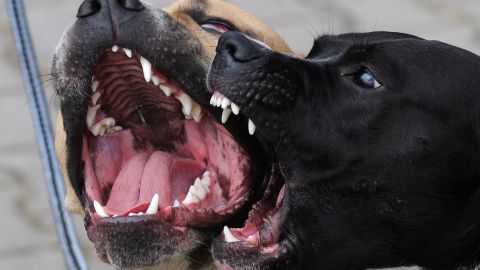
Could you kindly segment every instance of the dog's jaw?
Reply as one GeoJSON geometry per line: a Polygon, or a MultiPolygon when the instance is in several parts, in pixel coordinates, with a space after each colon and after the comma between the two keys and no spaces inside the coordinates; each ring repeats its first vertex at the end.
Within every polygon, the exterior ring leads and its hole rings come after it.
{"type": "MultiPolygon", "coordinates": [[[[148,6],[141,16],[132,16],[127,24],[122,24],[122,28],[111,30],[112,24],[98,24],[93,28],[88,27],[84,21],[75,23],[65,34],[55,53],[53,64],[54,83],[61,101],[61,111],[57,127],[56,149],[60,159],[67,186],[67,205],[71,211],[86,215],[86,223],[91,238],[95,243],[99,256],[106,261],[110,262],[117,268],[163,264],[169,261],[181,261],[186,257],[193,257],[192,252],[204,243],[208,244],[211,238],[209,230],[204,231],[192,229],[187,229],[174,235],[170,235],[171,229],[169,224],[150,223],[146,220],[144,225],[130,223],[126,225],[132,233],[125,238],[117,237],[121,232],[115,224],[105,224],[101,226],[88,226],[94,223],[95,218],[88,210],[93,208],[82,186],[84,175],[84,167],[78,158],[81,152],[83,128],[91,99],[87,89],[91,89],[91,80],[97,60],[114,45],[125,48],[133,48],[132,52],[140,54],[161,70],[198,103],[207,105],[209,97],[205,94],[204,83],[207,68],[211,61],[218,36],[204,31],[185,12],[191,1],[179,1],[167,9],[166,13],[148,6]],[[161,234],[151,234],[146,241],[139,241],[150,234],[141,227],[155,227],[161,234]],[[180,48],[176,50],[164,50],[163,46],[167,47],[171,45],[178,46],[180,43],[185,51],[180,48]],[[189,66],[189,72],[185,73],[181,66],[189,66]],[[160,236],[160,242],[154,242],[160,236]]],[[[267,27],[244,12],[226,3],[214,0],[211,4],[219,7],[216,12],[226,9],[234,9],[239,18],[249,18],[249,23],[239,25],[248,32],[258,32],[271,46],[281,50],[290,51],[284,42],[267,27]]],[[[207,256],[199,259],[209,261],[207,256]]],[[[216,13],[214,9],[206,12],[216,13]]],[[[181,263],[184,267],[189,263],[181,263]]]]}

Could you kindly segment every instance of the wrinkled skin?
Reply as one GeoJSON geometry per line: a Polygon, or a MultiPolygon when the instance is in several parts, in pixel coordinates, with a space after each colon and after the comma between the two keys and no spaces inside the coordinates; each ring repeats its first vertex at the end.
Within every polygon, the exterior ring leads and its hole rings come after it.
{"type": "MultiPolygon", "coordinates": [[[[180,231],[173,230],[170,224],[147,220],[130,220],[126,219],[121,222],[105,223],[96,226],[90,213],[93,203],[87,201],[84,190],[83,165],[80,157],[82,149],[82,137],[85,131],[85,120],[94,66],[103,53],[114,45],[131,49],[145,57],[202,106],[206,106],[210,97],[206,92],[205,79],[220,33],[203,29],[200,24],[220,18],[235,30],[244,32],[263,40],[278,51],[290,52],[289,48],[273,30],[248,13],[228,3],[219,0],[197,1],[181,0],[164,9],[148,5],[135,0],[121,1],[106,0],[98,1],[86,0],[80,8],[78,18],[72,26],[67,29],[55,52],[52,67],[52,72],[56,90],[60,100],[61,112],[57,123],[56,147],[66,181],[67,193],[66,203],[70,211],[84,215],[86,228],[94,243],[99,257],[117,268],[144,267],[162,265],[163,269],[185,269],[191,267],[198,268],[208,264],[211,260],[207,249],[214,230],[201,230],[190,228],[180,231]],[[190,262],[187,258],[193,258],[194,265],[190,266],[190,262]]],[[[212,115],[218,119],[221,114],[220,110],[211,110],[212,115]]]]}
{"type": "Polygon", "coordinates": [[[286,186],[285,199],[279,211],[284,218],[279,219],[282,234],[280,240],[293,239],[286,255],[275,257],[266,252],[237,243],[229,244],[214,242],[214,255],[218,265],[225,269],[358,269],[414,265],[432,269],[473,269],[480,259],[480,196],[479,183],[480,57],[469,52],[440,42],[424,40],[407,34],[380,32],[319,37],[305,60],[274,52],[240,34],[231,32],[222,36],[209,77],[211,90],[220,92],[241,107],[241,117],[251,118],[257,127],[255,135],[264,149],[271,149],[283,170],[286,186]],[[362,83],[362,77],[368,70],[380,85],[362,83]]]}

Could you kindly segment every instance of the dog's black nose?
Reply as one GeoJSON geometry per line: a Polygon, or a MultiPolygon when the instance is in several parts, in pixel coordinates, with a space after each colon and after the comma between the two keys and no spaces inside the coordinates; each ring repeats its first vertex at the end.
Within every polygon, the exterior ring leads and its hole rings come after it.
{"type": "Polygon", "coordinates": [[[91,16],[98,13],[103,9],[110,9],[110,11],[117,9],[122,9],[128,11],[136,11],[136,12],[144,10],[145,6],[141,2],[137,0],[85,0],[80,6],[77,14],[77,18],[82,18],[86,17],[91,16]]]}
{"type": "Polygon", "coordinates": [[[264,55],[268,47],[260,42],[248,37],[244,33],[233,32],[228,32],[222,35],[220,39],[216,49],[217,53],[230,56],[234,61],[239,62],[246,62],[260,57],[264,55]]]}

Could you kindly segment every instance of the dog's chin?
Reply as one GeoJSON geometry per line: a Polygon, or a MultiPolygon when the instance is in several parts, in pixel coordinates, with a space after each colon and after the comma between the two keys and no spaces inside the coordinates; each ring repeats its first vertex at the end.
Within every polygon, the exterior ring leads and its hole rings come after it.
{"type": "Polygon", "coordinates": [[[212,244],[215,264],[218,268],[223,270],[236,269],[259,269],[263,270],[272,269],[284,269],[284,267],[292,264],[295,250],[294,245],[295,241],[294,236],[285,232],[284,225],[288,207],[286,200],[284,199],[287,187],[280,172],[274,168],[271,180],[265,191],[264,197],[254,205],[243,227],[223,231],[223,237],[215,239],[212,244]]]}

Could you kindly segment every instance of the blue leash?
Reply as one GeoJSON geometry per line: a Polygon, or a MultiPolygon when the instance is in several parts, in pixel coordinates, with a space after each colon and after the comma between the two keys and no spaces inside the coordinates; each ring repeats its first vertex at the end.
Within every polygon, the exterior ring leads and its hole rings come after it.
{"type": "Polygon", "coordinates": [[[50,202],[53,212],[58,235],[63,252],[67,269],[72,270],[87,270],[88,268],[78,244],[72,221],[67,212],[64,204],[65,190],[63,179],[56,156],[54,146],[54,137],[52,126],[41,80],[40,79],[36,60],[29,31],[24,9],[24,5],[22,0],[7,0],[7,4],[9,17],[23,76],[27,95],[32,114],[36,134],[41,156],[43,161],[43,166],[49,194],[50,202]]]}

